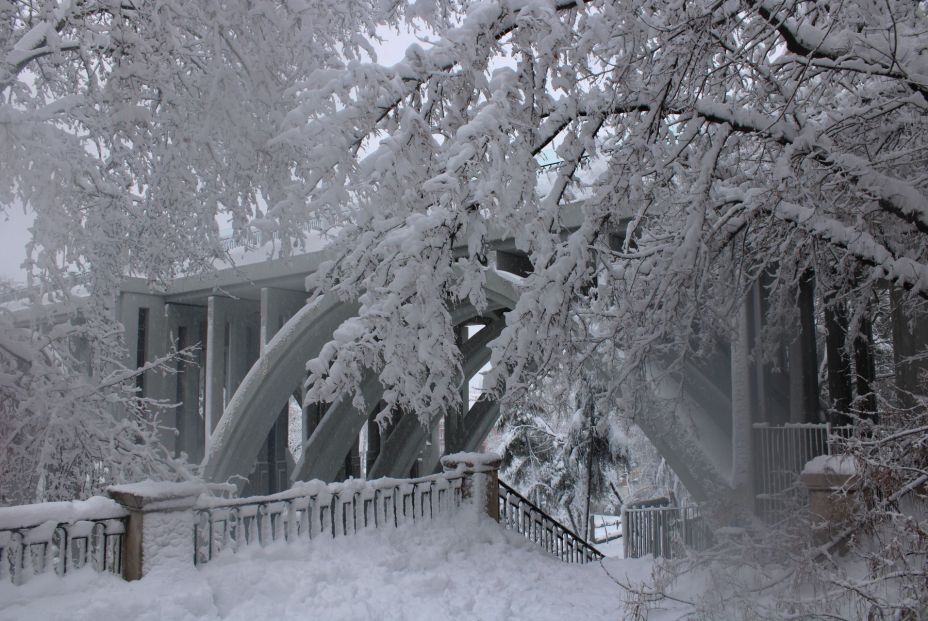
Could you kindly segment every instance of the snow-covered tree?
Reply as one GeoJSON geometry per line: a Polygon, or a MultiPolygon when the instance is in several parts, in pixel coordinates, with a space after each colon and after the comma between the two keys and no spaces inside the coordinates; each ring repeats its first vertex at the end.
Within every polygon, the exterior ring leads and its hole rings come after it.
{"type": "Polygon", "coordinates": [[[591,393],[588,383],[581,383],[576,387],[564,380],[564,369],[559,376],[546,375],[519,400],[503,404],[500,425],[502,433],[501,451],[503,455],[502,477],[540,507],[579,533],[586,532],[590,512],[618,514],[623,501],[618,491],[620,476],[629,470],[631,457],[628,423],[616,416],[596,411],[596,395],[591,393]]]}
{"type": "Polygon", "coordinates": [[[151,403],[136,393],[134,379],[143,371],[161,366],[158,360],[140,370],[130,370],[113,363],[113,352],[119,352],[120,334],[112,326],[94,325],[96,320],[75,315],[38,330],[19,326],[10,312],[0,307],[0,505],[81,498],[100,492],[110,482],[145,479],[168,480],[190,475],[189,468],[169,455],[160,444],[157,418],[152,416],[151,403]]]}
{"type": "MultiPolygon", "coordinates": [[[[102,462],[112,480],[173,469],[157,444],[152,408],[132,391],[135,369],[125,369],[121,337],[112,307],[113,294],[124,275],[147,277],[155,286],[177,273],[208,269],[221,253],[218,222],[230,220],[235,231],[262,226],[262,206],[284,201],[296,161],[307,157],[285,141],[275,141],[313,71],[343,66],[369,46],[363,36],[373,34],[374,2],[205,2],[94,0],[0,2],[0,213],[22,204],[35,214],[25,267],[36,314],[30,322],[8,314],[0,315],[0,422],[4,484],[8,500],[24,501],[38,488],[38,498],[58,498],[86,492],[85,477],[102,462]],[[89,296],[79,312],[48,317],[39,310],[45,295],[57,301],[56,312],[70,307],[72,272],[85,272],[89,296]],[[76,341],[83,342],[81,357],[68,352],[76,341]],[[22,476],[10,479],[15,468],[22,476]]],[[[295,211],[285,224],[296,231],[308,214],[295,211]]]]}
{"type": "Polygon", "coordinates": [[[350,215],[331,261],[309,284],[319,291],[362,300],[361,313],[310,366],[310,398],[327,401],[352,392],[365,367],[380,373],[387,410],[415,411],[424,418],[458,403],[459,362],[447,302],[465,299],[481,307],[491,231],[509,233],[534,266],[506,329],[493,347],[495,388],[516,395],[566,350],[611,370],[614,403],[639,415],[664,416],[667,429],[678,423],[670,409],[642,412],[636,389],[652,360],[672,370],[731,333],[731,311],[760,273],[768,274],[771,326],[792,320],[792,302],[803,277],[813,269],[828,307],[851,309],[847,342],[859,333],[866,300],[891,287],[899,306],[914,310],[928,286],[924,252],[928,221],[922,165],[926,100],[926,3],[699,0],[692,2],[577,0],[453,2],[128,2],[102,1],[5,3],[0,10],[0,137],[0,203],[20,198],[38,214],[29,271],[54,273],[64,266],[91,267],[93,292],[107,291],[127,270],[158,278],[206,266],[217,253],[216,215],[297,238],[299,224],[314,215],[350,215]],[[395,66],[380,66],[368,41],[391,27],[420,36],[395,66]],[[539,183],[537,156],[553,152],[562,163],[550,182],[539,183]],[[565,235],[561,225],[569,204],[583,211],[582,224],[565,235]]]}
{"type": "MultiPolygon", "coordinates": [[[[458,367],[448,301],[467,300],[480,307],[491,230],[509,233],[534,266],[494,351],[491,380],[512,396],[527,388],[536,373],[569,350],[611,369],[615,402],[637,416],[662,417],[662,428],[683,430],[673,408],[654,406],[648,379],[657,364],[671,372],[732,336],[734,315],[745,290],[764,275],[770,331],[796,325],[795,301],[805,275],[815,273],[820,302],[851,319],[838,350],[848,351],[866,318],[868,301],[891,289],[898,306],[915,317],[928,289],[926,177],[922,174],[928,87],[926,3],[855,0],[840,3],[752,0],[677,2],[574,1],[488,2],[398,3],[388,15],[389,23],[418,31],[422,37],[394,67],[358,62],[313,76],[279,140],[312,154],[295,168],[287,199],[270,205],[266,218],[287,222],[296,211],[353,208],[354,218],[341,232],[337,256],[309,284],[362,302],[360,317],[311,363],[310,398],[329,401],[351,393],[364,368],[376,369],[385,388],[386,413],[396,408],[426,416],[456,404],[458,367]],[[538,155],[553,151],[562,163],[551,182],[540,183],[538,155]],[[579,203],[581,226],[564,235],[564,214],[579,203]]],[[[667,433],[674,450],[692,433],[667,433]]],[[[706,469],[706,486],[726,485],[706,469]]]]}

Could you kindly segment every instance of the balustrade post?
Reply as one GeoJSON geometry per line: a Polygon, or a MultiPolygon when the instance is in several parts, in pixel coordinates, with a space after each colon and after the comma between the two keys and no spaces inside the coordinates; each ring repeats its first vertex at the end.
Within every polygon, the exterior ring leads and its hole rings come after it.
{"type": "Polygon", "coordinates": [[[442,467],[446,473],[463,473],[462,494],[465,499],[473,498],[475,503],[483,512],[496,521],[500,521],[499,506],[499,485],[498,472],[502,459],[499,455],[488,453],[473,453],[462,452],[447,455],[441,458],[442,467]]]}
{"type": "Polygon", "coordinates": [[[813,541],[817,544],[827,543],[849,523],[855,501],[856,469],[852,456],[828,456],[824,455],[815,458],[807,463],[800,477],[809,494],[809,507],[813,523],[813,541]]]}
{"type": "Polygon", "coordinates": [[[205,487],[195,483],[158,483],[148,481],[139,483],[111,486],[106,490],[108,495],[130,513],[122,548],[122,561],[123,577],[129,581],[140,579],[156,566],[179,563],[192,564],[194,560],[195,548],[194,540],[195,514],[192,510],[205,487]]]}

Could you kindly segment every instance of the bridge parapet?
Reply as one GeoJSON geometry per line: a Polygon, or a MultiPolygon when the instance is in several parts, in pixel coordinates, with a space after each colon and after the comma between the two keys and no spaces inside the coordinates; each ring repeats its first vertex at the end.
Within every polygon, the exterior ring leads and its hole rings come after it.
{"type": "Polygon", "coordinates": [[[0,578],[20,585],[35,575],[54,572],[61,576],[85,565],[121,575],[126,580],[139,580],[157,567],[161,569],[206,564],[221,554],[232,554],[248,547],[284,543],[291,545],[310,545],[315,539],[348,537],[366,530],[388,528],[446,518],[470,505],[477,514],[486,513],[503,527],[518,532],[565,561],[583,563],[602,557],[595,549],[498,479],[499,455],[460,452],[444,459],[445,472],[420,478],[361,480],[327,483],[317,480],[296,483],[288,490],[270,495],[239,498],[223,496],[235,492],[235,486],[197,483],[144,482],[110,487],[107,491],[111,498],[95,497],[87,501],[50,503],[0,509],[0,578]]]}

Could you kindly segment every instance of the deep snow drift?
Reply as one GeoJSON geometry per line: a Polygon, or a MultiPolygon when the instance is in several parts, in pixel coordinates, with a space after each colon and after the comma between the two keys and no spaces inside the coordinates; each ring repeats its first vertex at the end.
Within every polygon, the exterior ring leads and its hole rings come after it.
{"type": "MultiPolygon", "coordinates": [[[[566,564],[548,556],[515,533],[505,531],[486,519],[466,512],[443,522],[410,525],[388,530],[364,532],[349,538],[313,540],[309,545],[277,545],[222,557],[202,568],[182,567],[169,571],[154,571],[141,581],[129,584],[114,576],[82,571],[63,579],[53,576],[39,576],[22,586],[0,585],[0,620],[51,620],[166,619],[177,621],[192,619],[241,619],[410,620],[467,619],[600,620],[621,618],[625,591],[614,582],[598,562],[583,566],[566,564]]],[[[604,567],[621,582],[639,584],[650,577],[651,561],[606,559],[604,567]]]]}

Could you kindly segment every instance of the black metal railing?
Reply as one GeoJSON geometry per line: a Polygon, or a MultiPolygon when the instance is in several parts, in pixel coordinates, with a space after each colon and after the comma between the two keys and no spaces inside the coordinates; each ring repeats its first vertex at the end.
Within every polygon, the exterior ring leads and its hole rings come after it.
{"type": "Polygon", "coordinates": [[[0,581],[9,581],[15,584],[22,584],[34,575],[52,572],[60,576],[88,566],[100,572],[106,571],[117,574],[122,573],[122,552],[127,523],[127,517],[80,520],[59,523],[52,521],[34,525],[0,530],[0,581]]]}
{"type": "Polygon", "coordinates": [[[666,558],[679,557],[685,549],[696,550],[704,550],[712,544],[712,534],[697,505],[684,506],[631,506],[623,508],[622,519],[624,557],[629,558],[638,558],[649,555],[666,558]]]}
{"type": "Polygon", "coordinates": [[[506,528],[518,532],[541,547],[546,551],[566,562],[585,563],[603,558],[602,553],[571,530],[549,515],[500,479],[499,484],[499,511],[500,523],[506,528]]]}
{"type": "Polygon", "coordinates": [[[215,505],[196,509],[194,532],[194,564],[201,565],[206,563],[223,551],[233,552],[245,546],[254,545],[264,546],[277,541],[295,542],[327,537],[348,536],[367,528],[396,527],[404,523],[426,520],[449,513],[461,505],[463,476],[456,474],[440,474],[417,479],[401,480],[358,481],[329,486],[310,493],[302,493],[299,487],[272,496],[218,501],[215,505]]]}

